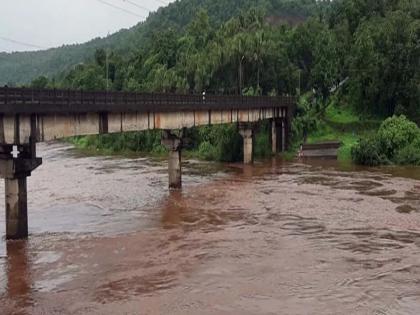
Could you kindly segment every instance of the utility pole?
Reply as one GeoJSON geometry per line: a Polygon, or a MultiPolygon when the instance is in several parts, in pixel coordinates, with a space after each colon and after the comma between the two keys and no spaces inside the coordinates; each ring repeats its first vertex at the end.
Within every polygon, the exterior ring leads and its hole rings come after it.
{"type": "Polygon", "coordinates": [[[109,69],[108,52],[108,48],[106,48],[106,89],[108,92],[109,88],[109,69]]]}
{"type": "MultiPolygon", "coordinates": [[[[109,45],[107,44],[106,51],[106,87],[107,93],[109,90],[109,56],[108,58],[109,45]]],[[[109,36],[110,32],[108,30],[107,41],[108,42],[109,40],[109,36]]]]}

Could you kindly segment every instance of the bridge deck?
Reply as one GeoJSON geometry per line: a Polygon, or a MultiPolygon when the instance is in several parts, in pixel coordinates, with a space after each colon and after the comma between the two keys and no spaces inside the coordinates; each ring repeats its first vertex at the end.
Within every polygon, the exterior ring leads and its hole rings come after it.
{"type": "Polygon", "coordinates": [[[154,94],[123,92],[90,92],[70,90],[11,88],[0,88],[0,144],[27,144],[31,138],[39,142],[73,136],[136,131],[156,129],[164,129],[168,130],[215,124],[240,123],[254,123],[262,120],[282,118],[288,119],[295,102],[294,97],[265,97],[198,95],[154,94]]]}
{"type": "Polygon", "coordinates": [[[295,103],[295,98],[286,96],[273,97],[255,96],[236,96],[196,95],[137,93],[131,92],[90,92],[71,90],[12,88],[0,88],[0,114],[38,114],[61,113],[111,112],[157,112],[219,110],[229,110],[238,109],[292,107],[295,103]]]}

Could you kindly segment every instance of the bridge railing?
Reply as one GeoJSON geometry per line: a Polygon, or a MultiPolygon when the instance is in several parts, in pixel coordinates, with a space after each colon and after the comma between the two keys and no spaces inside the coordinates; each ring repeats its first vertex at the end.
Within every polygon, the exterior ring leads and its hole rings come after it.
{"type": "Polygon", "coordinates": [[[77,90],[42,89],[14,88],[1,87],[0,90],[0,113],[58,113],[109,112],[136,111],[138,112],[159,111],[209,110],[234,109],[267,108],[284,107],[292,107],[295,103],[295,98],[287,96],[271,97],[261,96],[251,97],[253,96],[198,95],[154,93],[116,92],[93,92],[77,90]]]}

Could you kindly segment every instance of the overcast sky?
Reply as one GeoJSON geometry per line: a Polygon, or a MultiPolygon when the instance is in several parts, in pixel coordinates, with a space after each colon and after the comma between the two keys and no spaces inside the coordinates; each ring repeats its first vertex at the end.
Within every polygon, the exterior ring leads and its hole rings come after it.
{"type": "Polygon", "coordinates": [[[64,44],[83,43],[93,38],[106,36],[108,32],[113,33],[123,28],[127,28],[136,24],[147,16],[149,12],[139,7],[145,7],[151,10],[156,10],[159,6],[163,6],[173,0],[0,0],[0,51],[16,51],[39,50],[38,47],[47,48],[60,46],[64,44]],[[110,6],[105,3],[122,8],[130,12],[126,12],[110,6]]]}

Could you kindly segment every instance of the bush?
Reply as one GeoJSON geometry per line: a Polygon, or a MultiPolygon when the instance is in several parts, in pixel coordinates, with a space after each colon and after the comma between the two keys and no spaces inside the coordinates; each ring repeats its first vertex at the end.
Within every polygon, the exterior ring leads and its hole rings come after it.
{"type": "Polygon", "coordinates": [[[377,137],[370,137],[365,139],[361,139],[351,150],[351,154],[353,161],[360,165],[375,166],[388,163],[387,159],[382,153],[377,137]]]}
{"type": "Polygon", "coordinates": [[[214,125],[212,126],[201,127],[190,132],[189,136],[193,142],[193,148],[198,149],[199,157],[208,160],[214,160],[224,162],[233,162],[241,160],[242,148],[242,139],[237,130],[236,125],[214,125]]]}
{"type": "Polygon", "coordinates": [[[403,148],[396,154],[395,161],[397,164],[404,165],[413,165],[420,166],[420,138],[417,139],[417,140],[403,148]]]}
{"type": "Polygon", "coordinates": [[[214,146],[208,141],[203,141],[199,146],[198,151],[199,157],[205,160],[213,160],[216,158],[217,154],[215,146],[214,146]]]}
{"type": "Polygon", "coordinates": [[[242,142],[242,138],[239,134],[235,125],[224,125],[220,126],[212,126],[213,140],[213,145],[215,145],[217,149],[217,153],[216,160],[224,162],[231,162],[240,161],[242,158],[243,147],[242,142]]]}
{"type": "Polygon", "coordinates": [[[396,156],[395,160],[397,164],[404,165],[411,165],[420,166],[420,148],[410,145],[400,150],[396,156]]]}
{"type": "Polygon", "coordinates": [[[306,139],[307,135],[318,128],[318,124],[317,112],[314,105],[312,103],[309,96],[304,96],[299,99],[297,106],[297,112],[295,117],[292,122],[292,141],[301,143],[302,139],[306,139]]]}
{"type": "Polygon", "coordinates": [[[135,132],[116,134],[95,135],[76,137],[72,138],[71,142],[81,148],[88,149],[101,150],[113,152],[131,151],[134,152],[153,152],[155,153],[162,152],[160,131],[152,130],[154,131],[135,132]]]}
{"type": "Polygon", "coordinates": [[[392,163],[403,164],[420,165],[420,130],[415,123],[408,120],[404,115],[391,117],[385,120],[381,125],[376,136],[361,140],[351,149],[352,159],[358,164],[373,166],[392,163]]]}
{"type": "Polygon", "coordinates": [[[420,137],[420,131],[416,124],[410,121],[403,115],[399,116],[394,116],[385,120],[381,125],[378,132],[378,139],[380,143],[381,150],[389,159],[393,159],[397,152],[402,149],[406,147],[418,138],[420,137]]]}
{"type": "MultiPolygon", "coordinates": [[[[188,129],[186,136],[189,140],[187,149],[194,150],[200,159],[225,162],[234,162],[242,160],[243,148],[243,142],[242,138],[239,134],[236,125],[233,124],[229,125],[217,125],[188,129]]],[[[80,148],[110,152],[149,152],[157,154],[162,154],[167,151],[161,144],[161,132],[157,130],[148,131],[114,134],[75,137],[69,140],[80,148]]],[[[270,128],[270,124],[266,123],[262,125],[259,133],[255,136],[255,154],[259,157],[266,157],[271,155],[271,145],[269,140],[270,128]]]]}
{"type": "Polygon", "coordinates": [[[267,122],[263,122],[260,129],[257,133],[255,137],[255,146],[254,144],[255,156],[258,157],[265,158],[271,156],[272,152],[271,148],[270,135],[271,131],[270,124],[267,122]]]}

